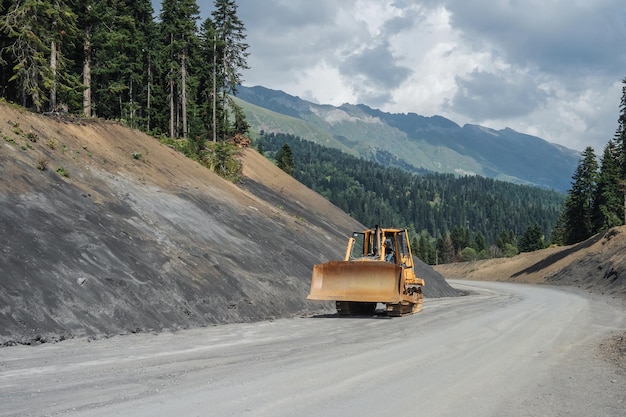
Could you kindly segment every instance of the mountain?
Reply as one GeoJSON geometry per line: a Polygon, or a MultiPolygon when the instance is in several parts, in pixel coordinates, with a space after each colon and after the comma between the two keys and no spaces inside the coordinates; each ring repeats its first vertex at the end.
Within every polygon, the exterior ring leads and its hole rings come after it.
{"type": "Polygon", "coordinates": [[[254,133],[261,131],[287,133],[364,158],[414,171],[425,170],[463,175],[478,175],[520,184],[526,184],[565,192],[571,187],[571,177],[579,163],[579,152],[546,141],[537,137],[520,133],[508,128],[500,130],[469,124],[461,126],[441,116],[424,117],[414,113],[402,114],[392,114],[373,109],[365,105],[344,104],[338,107],[315,104],[282,92],[261,87],[242,87],[238,91],[236,102],[242,106],[254,133]]]}
{"type": "MultiPolygon", "coordinates": [[[[240,184],[230,183],[150,136],[110,121],[37,115],[0,102],[0,255],[0,346],[19,343],[35,344],[82,336],[96,338],[125,333],[172,330],[226,323],[254,321],[331,311],[330,303],[307,301],[313,264],[343,257],[348,236],[365,227],[319,195],[290,177],[253,149],[242,149],[243,178],[240,184]]],[[[425,297],[450,296],[457,294],[435,270],[416,259],[416,272],[427,281],[425,297]]]]}

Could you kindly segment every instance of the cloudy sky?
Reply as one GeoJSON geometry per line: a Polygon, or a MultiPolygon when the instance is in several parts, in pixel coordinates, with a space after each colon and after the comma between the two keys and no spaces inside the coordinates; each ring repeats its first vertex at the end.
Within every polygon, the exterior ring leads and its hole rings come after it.
{"type": "MultiPolygon", "coordinates": [[[[243,73],[244,86],[260,85],[285,92],[321,104],[361,103],[392,113],[414,112],[425,116],[442,115],[460,124],[471,123],[498,129],[508,127],[578,150],[592,145],[599,155],[616,130],[623,80],[626,76],[626,2],[621,0],[237,0],[239,16],[245,25],[250,55],[247,62],[251,68],[243,73]]],[[[213,10],[213,0],[197,0],[204,18],[213,10]]]]}

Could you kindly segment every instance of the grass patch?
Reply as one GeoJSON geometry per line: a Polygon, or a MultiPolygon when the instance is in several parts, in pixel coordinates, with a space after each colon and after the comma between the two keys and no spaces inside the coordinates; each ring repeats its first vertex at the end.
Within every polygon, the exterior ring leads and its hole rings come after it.
{"type": "Polygon", "coordinates": [[[60,175],[64,177],[69,178],[69,173],[63,166],[56,168],[56,172],[60,175]]]}
{"type": "Polygon", "coordinates": [[[49,148],[53,150],[57,148],[58,146],[58,142],[54,139],[49,139],[46,144],[49,148]]]}

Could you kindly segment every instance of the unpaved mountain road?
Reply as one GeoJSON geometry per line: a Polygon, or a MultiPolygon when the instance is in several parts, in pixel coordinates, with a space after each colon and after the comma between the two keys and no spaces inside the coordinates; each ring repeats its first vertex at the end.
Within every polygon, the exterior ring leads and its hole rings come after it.
{"type": "Polygon", "coordinates": [[[450,416],[624,416],[626,411],[626,374],[601,357],[599,346],[611,333],[626,328],[626,316],[623,305],[598,297],[550,287],[488,282],[452,281],[454,287],[472,292],[470,296],[426,300],[422,314],[399,318],[376,317],[344,318],[333,316],[288,319],[251,324],[237,324],[159,334],[139,334],[93,341],[78,339],[37,346],[14,346],[0,349],[0,416],[261,416],[374,416],[397,415],[450,416]]]}

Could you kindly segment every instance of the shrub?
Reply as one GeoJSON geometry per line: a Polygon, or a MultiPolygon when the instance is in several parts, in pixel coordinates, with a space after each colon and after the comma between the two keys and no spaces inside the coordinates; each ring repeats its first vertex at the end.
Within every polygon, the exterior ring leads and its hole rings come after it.
{"type": "Polygon", "coordinates": [[[184,139],[163,138],[160,142],[181,153],[228,180],[235,183],[241,181],[242,171],[242,165],[238,158],[239,154],[239,148],[232,144],[225,142],[214,142],[196,140],[192,141],[184,139]]]}
{"type": "Polygon", "coordinates": [[[69,172],[66,171],[64,167],[61,166],[56,169],[56,172],[60,175],[64,177],[69,177],[69,172]]]}
{"type": "Polygon", "coordinates": [[[200,154],[200,163],[222,177],[232,182],[236,183],[241,180],[242,170],[242,165],[238,158],[239,154],[238,148],[230,144],[223,142],[219,142],[215,143],[207,143],[205,148],[200,154]]]}
{"type": "Polygon", "coordinates": [[[42,157],[38,159],[37,164],[36,166],[38,170],[45,171],[46,170],[48,165],[48,161],[46,158],[42,157]]]}
{"type": "Polygon", "coordinates": [[[465,247],[461,252],[461,256],[463,261],[474,261],[478,259],[478,254],[475,249],[474,249],[470,247],[465,247]]]}
{"type": "Polygon", "coordinates": [[[35,133],[31,131],[30,131],[26,133],[25,137],[32,142],[37,142],[38,138],[38,135],[35,133]]]}

